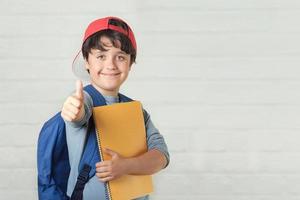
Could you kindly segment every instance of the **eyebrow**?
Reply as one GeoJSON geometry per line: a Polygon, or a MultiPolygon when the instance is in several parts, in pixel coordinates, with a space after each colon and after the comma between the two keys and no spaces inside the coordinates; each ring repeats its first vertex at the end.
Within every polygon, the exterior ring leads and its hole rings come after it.
{"type": "Polygon", "coordinates": [[[123,51],[119,51],[116,53],[119,53],[127,55],[128,54],[123,51]]]}
{"type": "MultiPolygon", "coordinates": [[[[94,53],[99,53],[106,52],[108,51],[103,51],[98,49],[94,50],[97,51],[94,53]]],[[[127,53],[123,51],[119,51],[115,52],[118,53],[122,54],[127,55],[127,53]]]]}

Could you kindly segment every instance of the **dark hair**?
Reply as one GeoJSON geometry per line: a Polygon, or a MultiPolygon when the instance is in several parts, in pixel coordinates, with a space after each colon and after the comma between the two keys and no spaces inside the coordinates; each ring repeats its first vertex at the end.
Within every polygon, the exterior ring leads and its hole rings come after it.
{"type": "MultiPolygon", "coordinates": [[[[103,46],[100,41],[101,37],[105,36],[109,38],[114,47],[119,48],[123,51],[128,54],[130,54],[130,64],[134,63],[136,59],[136,51],[133,46],[128,37],[125,35],[119,32],[113,30],[107,29],[109,30],[104,30],[97,32],[91,36],[83,43],[82,48],[82,52],[84,59],[88,60],[89,53],[91,52],[91,49],[98,49],[102,51],[106,51],[106,50],[103,46]],[[119,46],[118,40],[119,41],[121,46],[119,46]]],[[[127,31],[128,31],[128,25],[123,22],[116,19],[110,19],[109,24],[113,25],[118,26],[127,31]]]]}

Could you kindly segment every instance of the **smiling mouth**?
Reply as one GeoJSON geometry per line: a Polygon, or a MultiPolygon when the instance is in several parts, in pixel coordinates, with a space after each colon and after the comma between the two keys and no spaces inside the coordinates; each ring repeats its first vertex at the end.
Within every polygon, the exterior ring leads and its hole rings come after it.
{"type": "Polygon", "coordinates": [[[120,73],[113,74],[109,74],[101,73],[101,75],[108,76],[112,77],[120,75],[120,73]]]}

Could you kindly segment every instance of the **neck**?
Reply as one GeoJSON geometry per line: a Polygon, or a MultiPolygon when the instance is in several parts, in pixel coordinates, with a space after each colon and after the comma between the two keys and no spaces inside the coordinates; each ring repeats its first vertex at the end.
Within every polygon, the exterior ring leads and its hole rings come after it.
{"type": "Polygon", "coordinates": [[[98,90],[102,95],[109,96],[114,96],[114,97],[118,96],[118,89],[113,91],[105,90],[99,87],[93,83],[92,84],[94,88],[95,86],[96,90],[98,90]]]}

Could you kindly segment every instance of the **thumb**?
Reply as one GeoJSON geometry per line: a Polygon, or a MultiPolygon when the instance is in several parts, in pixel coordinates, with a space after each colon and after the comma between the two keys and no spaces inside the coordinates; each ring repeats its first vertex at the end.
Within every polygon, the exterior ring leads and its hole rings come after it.
{"type": "Polygon", "coordinates": [[[77,80],[76,83],[76,95],[79,99],[83,99],[83,85],[81,80],[77,80]]]}
{"type": "Polygon", "coordinates": [[[118,156],[118,154],[112,150],[108,149],[109,148],[104,148],[104,152],[109,155],[113,158],[113,157],[118,156]]]}

